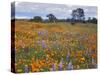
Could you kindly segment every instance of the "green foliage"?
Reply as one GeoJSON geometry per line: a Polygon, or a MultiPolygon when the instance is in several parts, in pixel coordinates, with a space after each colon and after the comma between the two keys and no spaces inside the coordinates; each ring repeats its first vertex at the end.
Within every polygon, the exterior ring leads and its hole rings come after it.
{"type": "Polygon", "coordinates": [[[41,16],[35,16],[32,20],[32,21],[37,22],[42,22],[43,20],[41,16]]]}

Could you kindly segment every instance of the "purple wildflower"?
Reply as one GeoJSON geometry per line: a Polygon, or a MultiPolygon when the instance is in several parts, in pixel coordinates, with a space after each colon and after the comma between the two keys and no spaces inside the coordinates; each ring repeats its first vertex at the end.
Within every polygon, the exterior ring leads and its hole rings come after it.
{"type": "Polygon", "coordinates": [[[40,36],[47,36],[48,34],[48,32],[46,31],[39,31],[38,34],[40,36]]]}
{"type": "Polygon", "coordinates": [[[52,71],[55,71],[56,69],[56,67],[54,63],[52,66],[52,71]]]}
{"type": "Polygon", "coordinates": [[[60,63],[59,65],[59,69],[61,72],[62,68],[62,63],[60,63]]]}
{"type": "Polygon", "coordinates": [[[28,73],[29,72],[29,68],[26,64],[24,68],[25,73],[28,73]]]}
{"type": "Polygon", "coordinates": [[[62,58],[59,65],[59,70],[62,71],[63,67],[63,58],[62,58]]]}
{"type": "Polygon", "coordinates": [[[44,40],[43,39],[41,44],[43,48],[46,48],[46,44],[44,40]]]}
{"type": "Polygon", "coordinates": [[[38,34],[39,35],[41,36],[45,34],[44,33],[43,31],[39,31],[38,34]]]}
{"type": "Polygon", "coordinates": [[[67,62],[68,61],[70,60],[70,56],[68,54],[66,57],[67,62]]]}
{"type": "Polygon", "coordinates": [[[72,62],[70,61],[67,67],[68,70],[72,70],[73,68],[72,62]]]}
{"type": "Polygon", "coordinates": [[[69,61],[70,61],[70,51],[68,49],[68,52],[66,56],[66,60],[69,61]]]}
{"type": "Polygon", "coordinates": [[[70,59],[70,52],[68,51],[66,58],[67,61],[71,60],[70,59]]]}

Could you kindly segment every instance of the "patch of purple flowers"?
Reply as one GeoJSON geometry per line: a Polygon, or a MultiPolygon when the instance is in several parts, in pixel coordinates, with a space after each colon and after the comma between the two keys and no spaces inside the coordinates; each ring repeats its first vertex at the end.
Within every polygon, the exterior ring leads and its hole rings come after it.
{"type": "Polygon", "coordinates": [[[63,69],[63,58],[62,58],[59,64],[59,70],[62,71],[63,69]]]}
{"type": "Polygon", "coordinates": [[[71,61],[70,61],[67,67],[68,70],[73,70],[73,65],[71,61]]]}
{"type": "Polygon", "coordinates": [[[52,71],[55,71],[56,69],[56,65],[54,64],[52,64],[52,71]]]}
{"type": "Polygon", "coordinates": [[[24,68],[25,73],[29,73],[29,68],[26,64],[24,68]]]}
{"type": "Polygon", "coordinates": [[[45,41],[43,39],[41,43],[42,47],[42,48],[46,48],[47,46],[45,41]]]}

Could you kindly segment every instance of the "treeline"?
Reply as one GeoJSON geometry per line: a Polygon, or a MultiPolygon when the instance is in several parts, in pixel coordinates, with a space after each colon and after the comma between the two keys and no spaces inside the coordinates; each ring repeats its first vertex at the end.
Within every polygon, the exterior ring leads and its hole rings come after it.
{"type": "Polygon", "coordinates": [[[42,22],[46,23],[51,22],[56,23],[54,22],[68,22],[72,23],[72,24],[81,22],[82,23],[92,23],[97,24],[97,19],[94,17],[90,17],[86,20],[82,21],[78,20],[74,20],[74,23],[72,18],[62,19],[56,19],[56,21],[55,20],[51,21],[48,19],[44,19],[40,16],[36,16],[32,19],[29,20],[31,21],[38,22],[42,22]]]}

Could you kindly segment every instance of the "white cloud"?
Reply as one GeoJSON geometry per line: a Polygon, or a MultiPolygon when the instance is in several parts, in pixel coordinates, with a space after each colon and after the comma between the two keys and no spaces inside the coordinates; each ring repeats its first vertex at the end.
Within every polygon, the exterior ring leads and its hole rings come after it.
{"type": "Polygon", "coordinates": [[[16,19],[30,19],[30,17],[24,16],[15,16],[16,19]]]}

